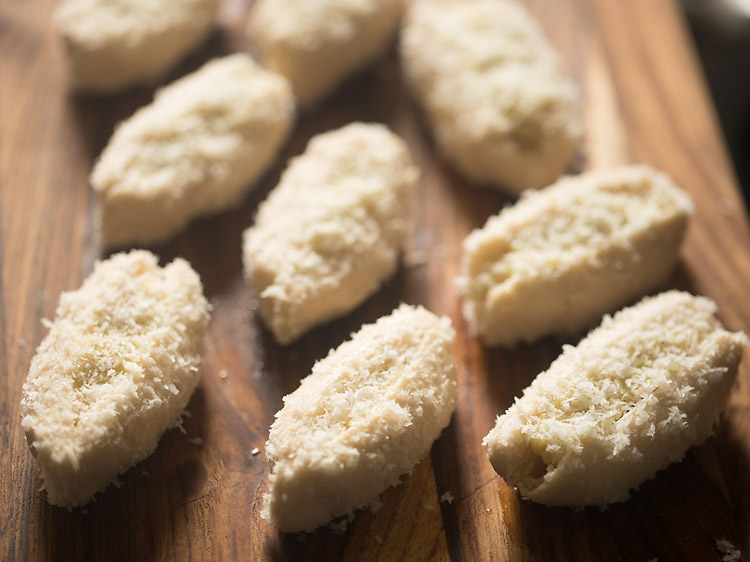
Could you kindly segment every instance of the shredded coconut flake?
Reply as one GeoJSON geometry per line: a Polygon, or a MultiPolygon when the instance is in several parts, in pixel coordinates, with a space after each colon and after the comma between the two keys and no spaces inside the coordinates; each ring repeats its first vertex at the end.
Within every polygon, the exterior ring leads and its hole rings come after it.
{"type": "Polygon", "coordinates": [[[734,546],[731,542],[725,539],[720,539],[716,541],[716,547],[718,551],[722,554],[722,562],[735,562],[741,559],[742,554],[740,550],[734,546]]]}
{"type": "Polygon", "coordinates": [[[409,268],[418,267],[427,264],[429,255],[427,249],[418,249],[404,255],[403,260],[404,267],[409,268]]]}
{"type": "Polygon", "coordinates": [[[349,520],[345,517],[339,521],[330,523],[329,528],[334,532],[341,532],[341,533],[345,532],[348,526],[349,520]]]}

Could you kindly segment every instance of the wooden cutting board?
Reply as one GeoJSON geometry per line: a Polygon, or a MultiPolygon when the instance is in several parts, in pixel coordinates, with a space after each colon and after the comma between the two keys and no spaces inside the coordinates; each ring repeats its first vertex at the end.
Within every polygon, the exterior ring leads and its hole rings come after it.
{"type": "MultiPolygon", "coordinates": [[[[746,356],[716,436],[635,492],[631,500],[604,511],[549,508],[524,501],[492,471],[480,442],[496,418],[560,352],[562,342],[550,339],[512,351],[485,349],[467,334],[454,284],[464,236],[511,201],[504,194],[467,183],[437,156],[424,123],[403,89],[395,50],[347,83],[317,109],[300,115],[295,132],[278,162],[239,208],[195,223],[168,244],[154,249],[164,262],[183,255],[200,274],[214,308],[201,383],[189,405],[183,433],[169,430],[153,456],[140,463],[84,510],[68,511],[48,506],[19,422],[21,387],[34,350],[46,333],[39,320],[52,318],[60,292],[77,288],[103,253],[92,229],[94,199],[86,181],[92,165],[117,123],[151,100],[153,88],[140,88],[112,97],[75,97],[66,93],[64,55],[51,23],[52,1],[18,2],[0,2],[0,333],[0,559],[9,560],[461,560],[721,560],[718,540],[726,540],[747,555],[750,537],[750,358],[746,356]],[[262,446],[282,396],[294,390],[315,362],[362,325],[388,313],[403,300],[451,317],[458,333],[454,348],[460,379],[459,403],[451,424],[411,476],[382,495],[383,505],[377,513],[360,512],[345,532],[320,531],[308,536],[283,535],[259,516],[268,470],[262,446]],[[384,122],[405,138],[424,174],[414,194],[404,267],[384,288],[353,313],[316,330],[284,349],[260,326],[241,270],[240,238],[289,157],[300,154],[310,136],[355,120],[384,122]],[[449,491],[454,501],[439,501],[449,491]]],[[[683,21],[673,0],[527,0],[585,95],[586,140],[572,172],[619,163],[644,162],[668,172],[694,199],[698,210],[688,230],[679,267],[663,288],[681,288],[716,299],[727,327],[750,332],[750,241],[748,222],[683,21]]],[[[220,29],[202,49],[164,79],[165,84],[217,55],[250,48],[243,32],[250,1],[228,0],[222,10],[220,29]]]]}

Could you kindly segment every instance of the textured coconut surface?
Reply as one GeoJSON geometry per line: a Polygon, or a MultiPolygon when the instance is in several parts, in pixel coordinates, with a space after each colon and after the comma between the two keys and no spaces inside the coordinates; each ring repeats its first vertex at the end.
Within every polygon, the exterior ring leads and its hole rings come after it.
{"type": "MultiPolygon", "coordinates": [[[[49,506],[21,424],[22,387],[35,351],[48,332],[40,319],[53,320],[60,293],[78,289],[106,252],[94,232],[96,200],[87,182],[92,167],[117,125],[153,100],[154,88],[137,88],[109,98],[69,96],[60,40],[52,28],[53,1],[1,3],[0,13],[0,245],[0,560],[470,560],[583,561],[614,560],[713,561],[736,548],[746,561],[750,539],[750,365],[747,348],[714,435],[608,510],[549,507],[529,501],[494,472],[481,441],[504,411],[561,352],[563,344],[577,345],[584,334],[546,338],[511,349],[486,347],[469,332],[454,279],[459,275],[465,237],[516,200],[503,191],[482,189],[457,174],[435,148],[429,128],[404,87],[396,46],[301,115],[279,157],[236,208],[194,221],[168,242],[151,248],[163,266],[182,256],[199,275],[212,308],[200,381],[188,404],[182,428],[166,430],[153,454],[128,470],[82,511],[49,506]],[[355,511],[355,518],[303,535],[284,533],[261,516],[271,467],[264,449],[275,414],[320,360],[361,328],[392,312],[404,301],[450,318],[457,335],[453,345],[459,388],[455,412],[428,454],[401,483],[380,493],[380,509],[355,511]],[[409,196],[403,258],[393,277],[357,308],[281,347],[263,324],[242,269],[242,237],[292,158],[301,155],[312,137],[355,121],[384,123],[405,141],[421,175],[409,196]]],[[[695,205],[675,267],[655,291],[678,289],[713,299],[726,330],[750,332],[750,228],[676,1],[529,0],[525,3],[559,57],[562,72],[580,89],[585,130],[580,151],[566,173],[624,164],[645,164],[664,172],[691,197],[695,205]]],[[[227,0],[219,11],[217,32],[193,55],[165,75],[161,87],[199,68],[211,58],[249,49],[249,1],[227,0]]]]}
{"type": "Polygon", "coordinates": [[[214,59],[194,72],[157,91],[154,101],[120,124],[98,160],[90,176],[91,185],[98,197],[97,228],[105,245],[118,247],[134,244],[152,244],[165,241],[196,217],[211,214],[235,205],[274,161],[293,124],[295,111],[293,98],[288,82],[278,75],[267,71],[244,53],[214,59]]]}
{"type": "Polygon", "coordinates": [[[684,455],[688,448],[704,441],[712,432],[734,383],[747,338],[742,332],[728,333],[715,317],[716,305],[708,299],[677,291],[666,291],[607,317],[575,347],[567,346],[546,372],[537,376],[518,401],[504,413],[484,440],[492,465],[507,482],[518,487],[524,496],[543,504],[576,506],[601,505],[627,500],[630,491],[684,455]]]}
{"type": "Polygon", "coordinates": [[[581,107],[578,89],[568,77],[564,76],[554,49],[549,45],[537,23],[521,4],[513,1],[477,0],[470,2],[458,0],[429,0],[413,2],[404,19],[400,41],[402,66],[411,92],[422,107],[436,142],[446,159],[468,178],[517,194],[528,188],[542,187],[552,182],[566,169],[577,150],[582,132],[581,107]]]}
{"type": "Polygon", "coordinates": [[[58,5],[55,14],[56,27],[65,44],[70,85],[77,90],[104,93],[117,92],[138,83],[153,82],[206,38],[214,26],[219,0],[189,0],[175,4],[169,0],[125,0],[114,2],[103,0],[63,0],[58,5]]]}
{"type": "Polygon", "coordinates": [[[403,0],[310,0],[303,2],[292,0],[258,0],[253,8],[248,29],[248,37],[259,49],[265,66],[283,75],[290,81],[296,98],[302,107],[311,107],[352,75],[387,49],[397,30],[403,7],[403,0]]]}
{"type": "Polygon", "coordinates": [[[291,161],[277,186],[260,206],[254,225],[243,234],[243,260],[247,278],[252,283],[260,303],[260,314],[279,342],[288,343],[312,327],[349,312],[377,290],[383,282],[394,274],[399,262],[409,214],[410,192],[418,178],[418,172],[403,141],[380,124],[353,123],[342,128],[315,136],[309,143],[303,155],[291,161]]]}
{"type": "Polygon", "coordinates": [[[422,307],[402,305],[392,313],[364,327],[316,364],[297,390],[283,398],[284,406],[277,414],[266,445],[266,453],[271,463],[270,491],[264,498],[264,517],[286,531],[311,531],[342,515],[352,516],[356,508],[380,506],[379,494],[397,483],[401,476],[411,473],[415,465],[423,459],[450,419],[455,407],[457,395],[456,367],[451,348],[455,333],[448,317],[439,318],[422,307]]]}
{"type": "Polygon", "coordinates": [[[22,406],[22,423],[29,444],[39,463],[48,501],[56,506],[73,507],[86,504],[114,478],[151,453],[165,430],[182,422],[180,417],[198,382],[208,319],[208,308],[198,276],[184,260],[180,259],[161,269],[154,254],[140,250],[116,255],[99,263],[80,289],[62,294],[54,319],[31,364],[25,385],[22,406]]]}
{"type": "Polygon", "coordinates": [[[645,166],[608,167],[563,179],[542,190],[527,191],[516,205],[506,208],[465,239],[461,274],[456,283],[464,297],[464,313],[472,330],[488,345],[499,344],[512,345],[520,341],[530,342],[544,335],[578,333],[597,324],[604,313],[610,313],[658,286],[671,273],[679,258],[679,249],[693,206],[688,195],[663,174],[645,166]]]}

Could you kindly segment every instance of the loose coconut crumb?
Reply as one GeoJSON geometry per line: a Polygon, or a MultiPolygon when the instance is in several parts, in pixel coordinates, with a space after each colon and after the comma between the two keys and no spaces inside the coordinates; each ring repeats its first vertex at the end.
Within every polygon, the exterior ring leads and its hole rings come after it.
{"type": "Polygon", "coordinates": [[[188,441],[193,444],[197,446],[198,446],[202,445],[203,441],[201,437],[195,437],[193,438],[189,438],[188,441]]]}
{"type": "Polygon", "coordinates": [[[348,526],[349,520],[346,516],[340,520],[335,522],[330,522],[329,528],[334,532],[341,532],[341,533],[345,532],[348,526]]]}
{"type": "Polygon", "coordinates": [[[735,547],[731,542],[725,539],[720,539],[716,541],[716,547],[718,551],[722,554],[722,562],[735,562],[741,559],[742,554],[740,550],[735,547]]]}
{"type": "Polygon", "coordinates": [[[435,510],[435,506],[431,504],[424,502],[423,503],[423,508],[429,511],[433,511],[435,510]]]}
{"type": "Polygon", "coordinates": [[[452,503],[454,499],[454,495],[449,491],[447,491],[442,494],[440,498],[440,502],[446,502],[450,504],[452,504],[452,503]]]}
{"type": "Polygon", "coordinates": [[[256,455],[259,453],[259,448],[256,447],[251,450],[251,455],[255,456],[256,455]]]}
{"type": "Polygon", "coordinates": [[[179,430],[182,435],[187,435],[187,431],[183,425],[184,419],[185,417],[189,418],[192,415],[185,409],[178,417],[175,423],[175,427],[179,430]]]}
{"type": "MultiPolygon", "coordinates": [[[[379,496],[377,497],[367,506],[370,511],[370,512],[375,513],[382,507],[383,503],[379,496]]],[[[353,520],[353,514],[349,517],[353,520]]]]}
{"type": "Polygon", "coordinates": [[[219,378],[222,379],[226,379],[228,378],[228,374],[226,370],[221,370],[219,373],[219,378]]]}
{"type": "Polygon", "coordinates": [[[422,266],[428,263],[429,255],[427,249],[421,248],[423,249],[418,249],[404,255],[403,260],[404,267],[408,268],[412,268],[422,266]]]}

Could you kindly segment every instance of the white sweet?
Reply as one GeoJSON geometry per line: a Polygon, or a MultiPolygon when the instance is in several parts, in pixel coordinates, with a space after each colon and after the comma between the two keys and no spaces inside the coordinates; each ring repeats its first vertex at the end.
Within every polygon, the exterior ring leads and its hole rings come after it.
{"type": "Polygon", "coordinates": [[[55,20],[59,31],[64,40],[70,64],[71,82],[75,89],[108,93],[120,90],[137,83],[153,81],[204,40],[213,28],[219,0],[62,0],[56,11],[55,20]]]}
{"type": "Polygon", "coordinates": [[[471,180],[496,186],[513,193],[551,183],[563,172],[575,153],[582,134],[582,126],[577,89],[562,74],[557,57],[544,38],[537,24],[520,4],[510,0],[416,0],[407,12],[401,35],[401,60],[407,83],[417,101],[422,105],[438,146],[446,159],[471,180]]]}
{"type": "Polygon", "coordinates": [[[143,250],[119,254],[99,263],[80,289],[61,295],[55,320],[33,359],[23,388],[22,423],[29,445],[39,464],[48,500],[52,504],[67,507],[83,505],[118,475],[153,452],[163,432],[177,423],[198,381],[209,309],[198,276],[184,260],[178,259],[162,269],[153,255],[143,250]]]}
{"type": "Polygon", "coordinates": [[[287,77],[300,105],[309,106],[335,88],[349,76],[385,50],[396,31],[403,7],[403,0],[258,0],[253,8],[249,28],[250,37],[257,43],[266,67],[287,77]]]}
{"type": "Polygon", "coordinates": [[[672,290],[647,299],[608,318],[575,347],[567,346],[546,372],[542,372],[497,422],[484,441],[492,467],[511,485],[517,486],[522,495],[541,504],[574,506],[601,505],[626,500],[630,491],[684,455],[688,449],[710,436],[732,386],[747,338],[743,333],[728,333],[714,316],[717,307],[711,300],[672,290]]]}
{"type": "Polygon", "coordinates": [[[273,161],[290,130],[294,119],[294,102],[289,86],[284,78],[263,69],[246,55],[236,54],[209,62],[197,71],[160,90],[151,104],[141,109],[118,127],[91,174],[91,184],[99,199],[98,221],[104,245],[112,246],[161,243],[182,229],[192,218],[217,212],[236,204],[273,161]]]}
{"type": "Polygon", "coordinates": [[[404,142],[382,125],[354,123],[337,130],[318,135],[311,140],[304,154],[292,160],[277,186],[260,206],[255,223],[244,235],[244,260],[246,276],[254,286],[259,299],[261,317],[280,343],[286,344],[313,327],[349,312],[377,290],[395,271],[406,228],[408,193],[418,177],[404,142]]]}
{"type": "Polygon", "coordinates": [[[603,314],[611,312],[646,293],[666,278],[678,260],[680,244],[693,206],[688,195],[675,186],[667,176],[643,165],[600,170],[564,179],[543,190],[526,193],[517,204],[490,218],[482,229],[476,230],[466,238],[459,287],[464,295],[463,309],[471,330],[489,345],[511,345],[553,334],[576,333],[597,323],[603,314]]]}
{"type": "Polygon", "coordinates": [[[456,403],[457,381],[455,364],[451,351],[454,332],[447,318],[439,318],[423,308],[403,305],[390,315],[362,328],[347,341],[314,366],[310,375],[303,379],[298,389],[284,398],[284,407],[277,414],[266,445],[266,453],[271,463],[270,489],[264,498],[263,516],[287,532],[310,531],[358,508],[377,505],[379,494],[390,486],[398,484],[401,475],[409,473],[428,453],[433,443],[448,424],[456,403]]]}

